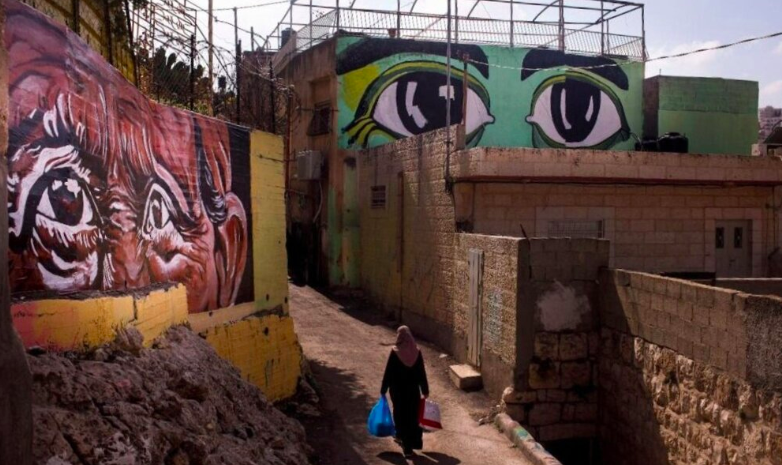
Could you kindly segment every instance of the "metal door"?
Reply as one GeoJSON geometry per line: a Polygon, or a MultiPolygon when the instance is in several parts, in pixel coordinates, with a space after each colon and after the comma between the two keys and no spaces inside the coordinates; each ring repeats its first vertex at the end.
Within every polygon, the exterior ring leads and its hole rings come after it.
{"type": "Polygon", "coordinates": [[[483,290],[482,281],[484,254],[483,250],[471,249],[468,254],[469,286],[469,319],[467,348],[468,350],[468,361],[475,366],[479,368],[481,361],[482,331],[481,303],[483,290]]]}
{"type": "Polygon", "coordinates": [[[715,231],[715,246],[716,272],[718,277],[748,277],[752,276],[751,251],[751,222],[747,220],[732,220],[730,221],[717,221],[715,231]]]}

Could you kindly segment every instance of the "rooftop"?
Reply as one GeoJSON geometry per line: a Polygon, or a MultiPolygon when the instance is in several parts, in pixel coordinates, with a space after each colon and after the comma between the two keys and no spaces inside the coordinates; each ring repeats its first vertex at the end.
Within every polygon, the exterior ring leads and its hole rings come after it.
{"type": "Polygon", "coordinates": [[[403,5],[397,0],[395,8],[378,9],[377,4],[388,3],[375,0],[363,0],[370,8],[360,8],[360,0],[308,0],[292,0],[288,11],[265,41],[264,48],[286,57],[308,49],[335,36],[338,32],[376,37],[392,37],[425,41],[447,41],[449,37],[453,43],[462,43],[532,48],[551,48],[575,54],[620,56],[630,60],[641,61],[645,58],[644,4],[615,0],[453,0],[450,13],[445,5],[438,6],[439,11],[418,11],[418,0],[412,0],[403,5]]]}

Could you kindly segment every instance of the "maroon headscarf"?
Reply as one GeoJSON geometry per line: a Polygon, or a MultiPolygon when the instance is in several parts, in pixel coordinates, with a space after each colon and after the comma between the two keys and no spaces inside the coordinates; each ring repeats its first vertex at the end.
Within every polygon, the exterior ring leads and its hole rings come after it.
{"type": "Polygon", "coordinates": [[[396,345],[392,348],[403,364],[411,368],[416,362],[420,351],[408,326],[400,326],[397,331],[397,336],[396,345]]]}

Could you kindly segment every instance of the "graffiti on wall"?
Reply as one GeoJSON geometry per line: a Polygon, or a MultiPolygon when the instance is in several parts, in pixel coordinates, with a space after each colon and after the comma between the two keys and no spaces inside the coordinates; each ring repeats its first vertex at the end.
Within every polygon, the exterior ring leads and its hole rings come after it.
{"type": "Polygon", "coordinates": [[[398,39],[342,37],[337,42],[337,73],[339,81],[339,110],[340,144],[342,148],[365,148],[445,127],[447,100],[451,99],[450,120],[455,124],[462,121],[466,109],[465,127],[468,145],[561,148],[621,149],[633,147],[633,135],[642,131],[643,65],[609,58],[571,55],[548,49],[527,49],[459,44],[452,45],[453,67],[450,89],[447,80],[446,44],[398,39]],[[464,61],[468,61],[466,79],[463,73],[464,61]]]}
{"type": "Polygon", "coordinates": [[[249,130],[151,102],[72,32],[29,7],[7,0],[7,20],[4,40],[8,51],[9,85],[8,207],[9,211],[10,279],[13,292],[47,291],[57,293],[138,289],[161,283],[183,283],[187,288],[189,312],[199,312],[253,300],[252,257],[250,230],[249,130]]]}

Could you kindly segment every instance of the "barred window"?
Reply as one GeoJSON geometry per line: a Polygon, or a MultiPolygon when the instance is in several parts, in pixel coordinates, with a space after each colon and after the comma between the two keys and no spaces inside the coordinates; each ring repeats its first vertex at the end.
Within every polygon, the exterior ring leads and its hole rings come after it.
{"type": "Polygon", "coordinates": [[[386,207],[387,196],[386,193],[386,188],[385,184],[380,186],[371,186],[371,209],[385,209],[386,207]]]}

